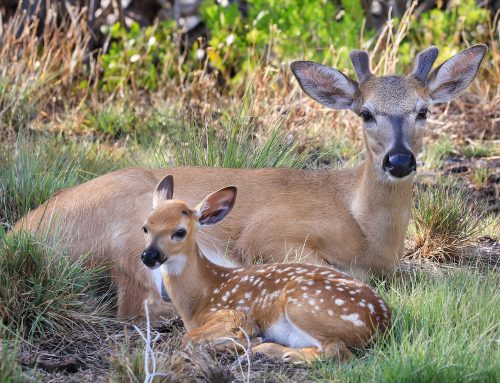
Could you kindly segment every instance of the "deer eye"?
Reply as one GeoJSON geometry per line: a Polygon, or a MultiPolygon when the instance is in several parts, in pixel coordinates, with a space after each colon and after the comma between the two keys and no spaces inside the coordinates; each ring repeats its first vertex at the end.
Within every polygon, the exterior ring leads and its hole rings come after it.
{"type": "Polygon", "coordinates": [[[360,113],[360,115],[365,123],[371,122],[375,122],[375,118],[374,117],[370,112],[366,110],[362,110],[360,113]]]}
{"type": "Polygon", "coordinates": [[[142,228],[144,233],[147,234],[148,232],[148,230],[146,226],[144,225],[142,228]]]}
{"type": "Polygon", "coordinates": [[[430,111],[426,108],[424,108],[420,110],[417,116],[417,119],[421,120],[425,120],[426,119],[429,112],[430,111]]]}
{"type": "Polygon", "coordinates": [[[174,239],[181,240],[185,237],[187,233],[185,229],[178,229],[172,236],[173,241],[174,239]]]}

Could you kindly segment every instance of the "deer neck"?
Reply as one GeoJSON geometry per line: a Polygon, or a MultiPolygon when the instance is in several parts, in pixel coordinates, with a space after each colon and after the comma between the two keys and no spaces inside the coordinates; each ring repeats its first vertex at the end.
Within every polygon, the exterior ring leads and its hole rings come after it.
{"type": "Polygon", "coordinates": [[[182,272],[175,274],[168,274],[163,269],[163,278],[166,289],[176,309],[179,313],[187,329],[197,325],[193,320],[197,312],[207,304],[214,290],[221,285],[224,276],[227,269],[212,263],[202,254],[197,244],[192,254],[188,255],[186,263],[182,272]]]}
{"type": "Polygon", "coordinates": [[[360,173],[358,184],[355,189],[351,203],[351,210],[365,236],[367,243],[366,251],[370,262],[369,268],[376,272],[383,272],[396,266],[402,255],[404,240],[408,225],[411,211],[411,202],[413,183],[413,178],[396,182],[389,182],[381,180],[375,168],[375,164],[368,151],[367,158],[364,164],[360,169],[360,173]]]}

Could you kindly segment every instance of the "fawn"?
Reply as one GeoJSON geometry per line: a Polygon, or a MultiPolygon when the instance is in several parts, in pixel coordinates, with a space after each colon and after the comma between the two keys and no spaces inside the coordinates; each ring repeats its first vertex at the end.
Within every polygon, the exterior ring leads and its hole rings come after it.
{"type": "Polygon", "coordinates": [[[231,184],[239,187],[238,209],[219,225],[208,227],[200,232],[198,243],[204,255],[217,262],[218,254],[227,254],[234,265],[251,263],[265,255],[277,257],[263,262],[283,261],[287,254],[300,253],[302,262],[329,264],[362,278],[371,273],[388,273],[394,270],[403,253],[404,242],[411,211],[413,180],[416,168],[416,157],[421,148],[428,109],[432,103],[449,101],[463,92],[475,78],[487,49],[486,45],[476,45],[458,53],[431,72],[437,53],[437,47],[431,47],[417,55],[414,69],[410,75],[378,77],[371,73],[367,52],[351,51],[351,59],[359,81],[354,80],[333,68],[310,62],[301,61],[292,63],[291,68],[304,91],[312,98],[328,107],[336,109],[350,109],[361,116],[363,123],[362,131],[366,148],[366,159],[357,166],[341,170],[254,169],[174,168],[155,170],[139,168],[119,170],[58,193],[18,222],[13,230],[25,228],[54,242],[55,247],[67,249],[70,255],[92,254],[94,264],[108,264],[118,288],[118,316],[132,316],[144,314],[141,302],[148,299],[152,316],[173,314],[171,304],[163,301],[157,287],[159,278],[142,264],[136,255],[141,251],[142,233],[138,229],[149,214],[151,196],[158,182],[167,174],[172,174],[180,186],[175,193],[192,205],[210,192],[231,184]]]}
{"type": "Polygon", "coordinates": [[[224,267],[213,263],[203,255],[197,243],[197,227],[219,223],[231,211],[236,199],[236,186],[226,187],[209,195],[192,211],[185,202],[172,199],[173,189],[173,177],[168,175],[159,183],[153,195],[153,210],[147,218],[143,228],[146,238],[147,246],[140,258],[150,268],[161,267],[163,281],[175,307],[181,316],[187,331],[185,340],[189,342],[207,341],[217,344],[219,348],[232,347],[231,342],[219,343],[221,338],[243,340],[248,337],[262,336],[267,342],[252,346],[253,352],[260,352],[292,362],[307,362],[322,357],[335,357],[344,360],[353,356],[347,347],[359,347],[367,343],[378,331],[387,329],[390,323],[391,314],[383,300],[368,286],[332,268],[303,264],[271,264],[232,268],[224,267]]]}

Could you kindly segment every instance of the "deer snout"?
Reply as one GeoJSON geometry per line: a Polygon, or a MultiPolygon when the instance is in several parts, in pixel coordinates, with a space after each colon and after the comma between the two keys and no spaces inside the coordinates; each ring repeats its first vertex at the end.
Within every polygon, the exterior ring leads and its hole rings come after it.
{"type": "Polygon", "coordinates": [[[390,152],[386,154],[383,160],[383,167],[384,171],[389,173],[392,176],[398,178],[402,178],[410,174],[416,170],[417,166],[415,157],[412,152],[408,151],[402,152],[390,152]]]}
{"type": "Polygon", "coordinates": [[[141,256],[141,259],[144,264],[150,268],[155,268],[161,265],[161,262],[160,257],[161,259],[160,253],[157,249],[153,248],[149,248],[145,249],[141,256]]]}

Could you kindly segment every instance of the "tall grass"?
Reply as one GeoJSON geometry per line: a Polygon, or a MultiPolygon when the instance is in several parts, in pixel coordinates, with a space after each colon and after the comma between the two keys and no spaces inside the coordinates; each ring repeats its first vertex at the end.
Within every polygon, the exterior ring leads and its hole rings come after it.
{"type": "Polygon", "coordinates": [[[29,379],[23,375],[21,367],[17,364],[16,359],[16,353],[9,349],[7,343],[0,343],[0,382],[5,383],[22,383],[29,382],[29,379]]]}
{"type": "Polygon", "coordinates": [[[121,158],[112,152],[106,153],[106,146],[87,142],[65,142],[59,139],[49,138],[41,138],[37,140],[19,137],[15,147],[0,154],[0,225],[9,226],[31,209],[36,207],[48,199],[54,192],[77,184],[114,169],[120,164],[121,158]]]}
{"type": "Polygon", "coordinates": [[[410,278],[392,282],[383,294],[393,313],[393,329],[385,339],[380,339],[362,356],[345,365],[340,365],[333,363],[319,363],[310,371],[309,379],[320,382],[342,381],[349,382],[395,382],[399,383],[412,382],[476,382],[481,383],[498,382],[500,378],[500,366],[498,362],[500,353],[500,291],[499,286],[500,278],[497,272],[490,272],[484,275],[474,272],[460,271],[450,275],[444,274],[435,276],[418,273],[410,278]]]}
{"type": "Polygon", "coordinates": [[[105,316],[110,316],[113,309],[111,297],[104,275],[104,269],[98,267],[86,268],[87,257],[82,256],[77,259],[71,259],[64,253],[57,252],[26,233],[8,234],[0,227],[0,336],[5,337],[18,336],[22,339],[30,339],[58,334],[62,335],[70,330],[75,330],[88,323],[98,323],[105,316]]]}
{"type": "Polygon", "coordinates": [[[479,201],[473,199],[471,193],[455,182],[443,180],[439,183],[417,187],[415,195],[416,203],[413,213],[413,219],[415,227],[415,234],[414,238],[419,256],[440,261],[458,260],[465,246],[481,232],[484,214],[479,201]]]}
{"type": "Polygon", "coordinates": [[[296,137],[282,128],[286,117],[283,117],[267,126],[257,117],[251,115],[253,99],[246,95],[240,102],[238,109],[234,114],[218,115],[216,119],[206,119],[202,127],[193,120],[186,122],[178,131],[178,135],[170,139],[169,151],[159,150],[156,157],[158,166],[204,166],[232,168],[293,167],[298,168],[305,167],[307,156],[299,153],[298,148],[300,136],[296,137]]]}

